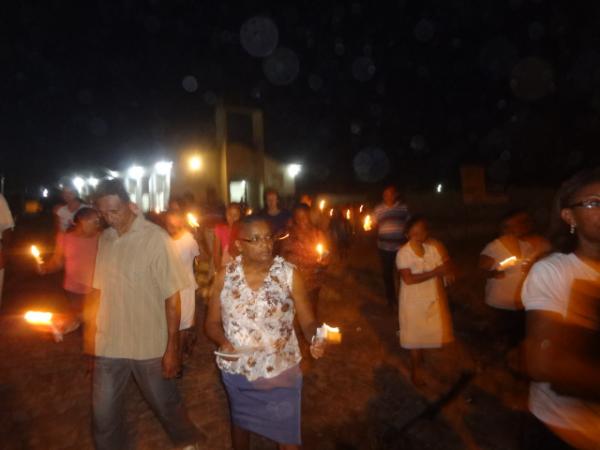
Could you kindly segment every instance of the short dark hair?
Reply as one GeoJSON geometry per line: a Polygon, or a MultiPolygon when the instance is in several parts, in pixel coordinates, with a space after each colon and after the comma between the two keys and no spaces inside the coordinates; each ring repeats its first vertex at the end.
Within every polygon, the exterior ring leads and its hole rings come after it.
{"type": "Polygon", "coordinates": [[[119,199],[125,203],[130,203],[130,197],[122,181],[118,179],[105,179],[100,182],[96,188],[94,197],[97,202],[101,198],[108,196],[115,195],[119,197],[119,199]]]}
{"type": "Polygon", "coordinates": [[[404,230],[405,235],[409,235],[408,234],[413,226],[414,227],[417,223],[422,222],[426,224],[426,225],[430,224],[426,216],[422,214],[416,214],[412,216],[411,216],[407,222],[406,222],[404,230]]]}
{"type": "Polygon", "coordinates": [[[253,224],[260,222],[264,222],[265,223],[271,228],[271,224],[270,223],[264,216],[256,214],[253,214],[245,216],[239,221],[239,228],[240,230],[245,229],[252,225],[253,224]]]}
{"type": "Polygon", "coordinates": [[[78,210],[75,214],[73,218],[73,224],[77,224],[82,220],[88,219],[94,215],[100,216],[98,215],[100,214],[95,208],[89,207],[83,207],[78,210]]]}

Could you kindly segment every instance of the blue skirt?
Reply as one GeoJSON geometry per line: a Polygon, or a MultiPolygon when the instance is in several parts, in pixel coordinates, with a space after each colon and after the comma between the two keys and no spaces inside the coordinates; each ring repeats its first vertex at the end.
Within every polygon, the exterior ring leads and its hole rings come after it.
{"type": "Polygon", "coordinates": [[[221,371],[222,379],[228,394],[232,422],[238,427],[263,436],[280,444],[301,445],[301,405],[302,373],[297,365],[270,379],[261,378],[251,382],[245,376],[221,371]]]}

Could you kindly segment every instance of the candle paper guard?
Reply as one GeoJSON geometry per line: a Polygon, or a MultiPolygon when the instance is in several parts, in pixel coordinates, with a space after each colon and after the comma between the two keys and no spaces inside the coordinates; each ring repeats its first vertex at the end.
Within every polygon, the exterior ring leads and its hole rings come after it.
{"type": "Polygon", "coordinates": [[[342,335],[338,327],[332,327],[324,323],[321,327],[317,328],[315,336],[314,335],[313,340],[322,341],[326,341],[333,344],[340,344],[342,340],[342,335]]]}

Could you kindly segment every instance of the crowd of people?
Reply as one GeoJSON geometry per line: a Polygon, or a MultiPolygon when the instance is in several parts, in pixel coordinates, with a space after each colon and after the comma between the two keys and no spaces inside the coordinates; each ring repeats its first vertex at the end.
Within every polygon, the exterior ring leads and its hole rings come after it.
{"type": "MultiPolygon", "coordinates": [[[[277,191],[265,191],[265,209],[252,215],[242,204],[228,204],[221,219],[190,225],[186,217],[191,201],[173,199],[167,212],[148,220],[133,203],[120,180],[103,180],[96,189],[93,206],[85,204],[69,186],[63,192],[64,204],[55,209],[58,233],[52,258],[37,267],[40,274],[64,270],[63,288],[71,306],[71,318],[62,331],[66,333],[83,327],[84,353],[93,356],[93,432],[97,449],[124,449],[127,440],[121,417],[125,384],[132,374],[174,444],[198,449],[206,437],[188,418],[174,380],[183,375],[182,362],[191,356],[197,332],[198,286],[209,285],[204,333],[216,345],[215,358],[229,399],[233,448],[248,449],[250,432],[275,440],[281,449],[300,448],[302,372],[299,365],[304,352],[317,359],[326,353],[326,341],[317,337],[319,295],[334,248],[340,257],[345,257],[356,226],[338,210],[320,211],[309,196],[303,195],[290,212],[281,206],[277,191]],[[197,270],[201,263],[211,266],[209,271],[197,270]]],[[[559,448],[564,443],[576,448],[597,449],[600,442],[600,411],[597,362],[600,321],[600,168],[580,173],[564,183],[557,194],[549,240],[535,232],[532,219],[525,210],[512,210],[501,217],[498,235],[480,252],[479,267],[486,279],[485,294],[490,329],[506,348],[524,356],[518,370],[531,378],[530,410],[552,433],[544,438],[543,448],[559,448]]],[[[411,212],[394,187],[389,185],[372,213],[386,302],[392,310],[398,309],[399,345],[409,352],[411,380],[417,388],[424,384],[422,361],[428,349],[442,348],[454,340],[454,330],[445,289],[455,281],[456,271],[445,245],[431,236],[429,218],[411,212]]],[[[15,226],[0,196],[0,233],[15,226]]],[[[0,284],[4,262],[0,257],[0,284]]]]}

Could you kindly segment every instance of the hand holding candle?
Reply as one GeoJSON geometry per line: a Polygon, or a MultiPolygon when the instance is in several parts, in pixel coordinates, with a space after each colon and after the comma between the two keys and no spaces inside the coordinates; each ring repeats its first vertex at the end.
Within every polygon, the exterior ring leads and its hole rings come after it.
{"type": "Polygon", "coordinates": [[[332,327],[324,323],[321,327],[317,328],[315,336],[312,341],[326,342],[332,344],[340,344],[342,340],[342,335],[338,327],[332,327]]]}
{"type": "Polygon", "coordinates": [[[54,315],[50,312],[32,311],[27,311],[24,316],[24,320],[31,325],[46,331],[51,331],[53,335],[56,342],[63,341],[63,334],[62,334],[53,320],[54,315]]]}
{"type": "Polygon", "coordinates": [[[516,256],[510,256],[510,257],[503,260],[498,263],[498,269],[496,270],[502,271],[514,266],[518,264],[519,260],[516,256]]]}
{"type": "Polygon", "coordinates": [[[193,214],[190,212],[191,213],[187,213],[186,217],[189,225],[190,226],[195,229],[199,227],[199,223],[197,217],[193,214]]]}
{"type": "Polygon", "coordinates": [[[41,266],[44,262],[42,258],[41,257],[41,253],[37,246],[36,245],[32,245],[31,248],[31,253],[32,255],[35,259],[38,266],[41,266]]]}

